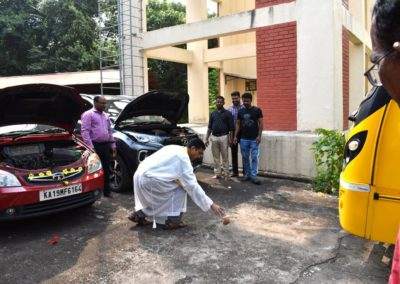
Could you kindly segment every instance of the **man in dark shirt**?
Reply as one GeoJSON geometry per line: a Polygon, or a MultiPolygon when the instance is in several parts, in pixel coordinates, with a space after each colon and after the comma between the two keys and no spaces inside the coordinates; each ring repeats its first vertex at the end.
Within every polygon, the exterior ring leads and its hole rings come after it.
{"type": "Polygon", "coordinates": [[[238,136],[240,132],[240,146],[246,175],[244,180],[248,181],[249,180],[253,183],[259,185],[260,181],[256,178],[258,171],[259,145],[261,141],[261,137],[263,128],[263,123],[262,119],[263,115],[261,109],[251,105],[252,103],[252,93],[244,93],[242,96],[242,100],[244,107],[238,111],[238,117],[236,125],[234,143],[237,144],[239,138],[238,136]]]}
{"type": "Polygon", "coordinates": [[[224,98],[220,95],[216,100],[216,104],[217,110],[211,113],[209,122],[208,129],[205,141],[207,147],[209,143],[210,135],[211,133],[211,148],[214,160],[214,170],[215,176],[212,178],[218,178],[224,176],[227,180],[229,177],[229,172],[228,147],[232,140],[232,135],[234,130],[234,126],[232,114],[228,110],[224,109],[224,98]],[[221,163],[220,158],[222,158],[222,172],[221,169],[221,163]]]}
{"type": "MultiPolygon", "coordinates": [[[[237,118],[239,110],[243,108],[243,105],[241,105],[240,97],[240,93],[237,91],[235,91],[231,93],[232,105],[228,110],[230,111],[233,117],[234,123],[235,126],[236,124],[237,118]]],[[[238,145],[233,143],[231,143],[230,148],[231,146],[232,166],[232,177],[237,177],[239,173],[238,168],[238,145]]]]}

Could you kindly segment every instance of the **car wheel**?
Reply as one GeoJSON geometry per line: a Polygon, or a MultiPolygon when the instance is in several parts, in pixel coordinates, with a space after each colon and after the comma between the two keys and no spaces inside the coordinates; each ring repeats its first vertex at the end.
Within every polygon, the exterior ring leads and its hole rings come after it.
{"type": "Polygon", "coordinates": [[[128,169],[125,163],[119,155],[117,155],[116,159],[111,163],[110,176],[110,189],[115,192],[121,192],[126,190],[133,187],[130,185],[132,184],[131,177],[129,173],[128,169]]]}

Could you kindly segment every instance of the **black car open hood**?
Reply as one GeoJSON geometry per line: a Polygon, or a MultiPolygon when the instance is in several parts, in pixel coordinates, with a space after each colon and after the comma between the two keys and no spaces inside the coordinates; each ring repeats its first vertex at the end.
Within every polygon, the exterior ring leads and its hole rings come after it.
{"type": "Polygon", "coordinates": [[[189,94],[183,94],[171,93],[160,91],[151,91],[137,98],[128,104],[122,111],[117,119],[115,123],[116,126],[123,121],[131,118],[140,116],[149,115],[157,115],[161,116],[165,118],[170,122],[176,124],[182,116],[188,104],[189,100],[189,94]]]}
{"type": "Polygon", "coordinates": [[[0,89],[0,126],[20,124],[44,124],[62,128],[72,133],[73,130],[82,113],[91,108],[90,104],[82,98],[74,88],[48,84],[29,84],[27,85],[21,85],[0,89]]]}

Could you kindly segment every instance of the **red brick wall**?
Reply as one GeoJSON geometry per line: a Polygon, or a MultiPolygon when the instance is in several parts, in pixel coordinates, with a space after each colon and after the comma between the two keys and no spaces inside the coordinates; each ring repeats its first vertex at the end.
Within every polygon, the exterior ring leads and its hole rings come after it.
{"type": "MultiPolygon", "coordinates": [[[[263,110],[264,118],[264,129],[273,130],[297,130],[297,102],[296,98],[297,94],[297,33],[296,22],[256,29],[257,63],[257,98],[258,106],[263,110]]],[[[256,0],[256,8],[271,6],[296,1],[294,0],[256,0]]]]}
{"type": "MultiPolygon", "coordinates": [[[[343,27],[342,28],[342,72],[343,88],[342,92],[343,98],[343,129],[348,129],[349,103],[349,85],[350,81],[349,74],[349,34],[347,30],[343,27]]],[[[343,5],[346,9],[350,8],[348,6],[348,1],[350,0],[342,0],[343,5]]]]}
{"type": "Polygon", "coordinates": [[[256,8],[258,8],[270,6],[286,3],[295,1],[293,0],[256,0],[256,8]]]}
{"type": "Polygon", "coordinates": [[[349,105],[349,80],[350,82],[349,73],[349,34],[347,30],[343,27],[342,30],[342,69],[343,91],[343,129],[347,129],[348,127],[349,105]]]}
{"type": "Polygon", "coordinates": [[[256,35],[257,57],[257,98],[258,106],[263,110],[264,118],[264,129],[286,131],[297,130],[297,27],[296,22],[293,22],[256,29],[256,35]]]}

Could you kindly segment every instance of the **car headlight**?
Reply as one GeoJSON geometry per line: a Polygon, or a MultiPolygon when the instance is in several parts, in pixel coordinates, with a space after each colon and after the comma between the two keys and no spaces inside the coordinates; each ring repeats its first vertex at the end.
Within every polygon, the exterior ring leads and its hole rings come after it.
{"type": "Polygon", "coordinates": [[[367,136],[367,131],[363,131],[358,133],[357,133],[350,138],[345,145],[344,158],[343,168],[345,168],[361,151],[365,143],[367,136]]]}
{"type": "Polygon", "coordinates": [[[151,141],[149,137],[148,136],[135,133],[136,134],[132,133],[130,134],[140,143],[147,143],[151,141]]]}
{"type": "Polygon", "coordinates": [[[356,140],[353,140],[348,143],[348,147],[351,152],[352,150],[352,152],[357,150],[360,144],[360,141],[358,139],[354,139],[356,140]]]}
{"type": "Polygon", "coordinates": [[[87,163],[88,173],[91,174],[102,169],[101,161],[99,157],[96,153],[91,153],[87,160],[87,163]]]}
{"type": "Polygon", "coordinates": [[[20,183],[16,176],[8,172],[1,170],[0,171],[0,187],[17,187],[22,185],[20,183]]]}

